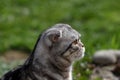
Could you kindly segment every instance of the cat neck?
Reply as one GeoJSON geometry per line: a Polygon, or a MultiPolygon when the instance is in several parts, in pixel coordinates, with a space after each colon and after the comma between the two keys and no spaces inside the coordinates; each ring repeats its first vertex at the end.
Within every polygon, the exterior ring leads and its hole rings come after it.
{"type": "Polygon", "coordinates": [[[32,70],[31,74],[32,72],[32,75],[36,77],[36,80],[42,79],[42,80],[46,79],[44,80],[50,80],[48,79],[53,80],[72,80],[72,66],[68,72],[65,72],[54,69],[54,70],[51,68],[52,69],[48,68],[44,68],[44,67],[39,69],[35,66],[30,68],[32,68],[31,72],[32,70]]]}
{"type": "Polygon", "coordinates": [[[36,49],[34,51],[27,61],[26,64],[29,64],[30,70],[28,70],[32,72],[29,72],[33,74],[31,75],[34,75],[36,78],[38,80],[42,78],[42,80],[44,80],[44,78],[49,79],[49,78],[53,80],[72,80],[72,67],[71,63],[67,62],[63,59],[60,57],[49,57],[51,56],[46,53],[50,53],[46,50],[45,50],[43,46],[42,47],[38,45],[37,45],[36,49]],[[56,60],[58,61],[55,61],[56,60]],[[62,65],[64,66],[61,66],[62,65]]]}
{"type": "Polygon", "coordinates": [[[33,65],[32,63],[32,71],[34,72],[34,76],[35,74],[38,78],[39,80],[39,75],[41,77],[46,76],[46,78],[49,78],[53,80],[72,80],[72,66],[70,66],[65,68],[64,67],[62,71],[60,67],[59,69],[58,65],[57,67],[56,64],[50,62],[50,60],[46,61],[47,59],[41,61],[43,62],[39,62],[39,59],[36,59],[34,63],[33,65]]]}

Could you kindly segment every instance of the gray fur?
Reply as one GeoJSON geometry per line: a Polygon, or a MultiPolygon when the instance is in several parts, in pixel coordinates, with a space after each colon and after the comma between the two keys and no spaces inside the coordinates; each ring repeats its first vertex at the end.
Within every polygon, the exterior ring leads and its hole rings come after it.
{"type": "Polygon", "coordinates": [[[39,38],[34,49],[32,54],[31,55],[25,63],[25,64],[21,66],[22,67],[16,69],[15,71],[11,71],[4,75],[2,79],[3,80],[72,80],[70,72],[71,72],[72,65],[74,61],[78,60],[83,57],[84,53],[84,47],[82,43],[79,39],[81,35],[75,30],[68,25],[66,24],[57,24],[43,32],[41,36],[39,38]],[[73,43],[76,39],[78,43],[76,44],[73,43]]]}

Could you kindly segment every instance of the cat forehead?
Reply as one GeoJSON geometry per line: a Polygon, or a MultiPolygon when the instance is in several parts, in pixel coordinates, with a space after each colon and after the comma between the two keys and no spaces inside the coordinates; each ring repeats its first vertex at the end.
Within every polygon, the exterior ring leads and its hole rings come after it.
{"type": "Polygon", "coordinates": [[[70,35],[71,34],[76,34],[76,36],[81,37],[81,34],[70,26],[71,25],[65,24],[57,24],[52,27],[57,29],[55,30],[59,30],[60,32],[67,31],[65,32],[69,31],[71,33],[67,33],[70,35]]]}
{"type": "Polygon", "coordinates": [[[69,37],[73,36],[78,39],[80,36],[81,38],[81,34],[70,26],[71,25],[65,24],[56,24],[44,32],[47,33],[45,34],[49,33],[53,32],[51,33],[55,32],[53,33],[57,32],[58,33],[59,32],[61,37],[64,36],[65,37],[69,37]]]}

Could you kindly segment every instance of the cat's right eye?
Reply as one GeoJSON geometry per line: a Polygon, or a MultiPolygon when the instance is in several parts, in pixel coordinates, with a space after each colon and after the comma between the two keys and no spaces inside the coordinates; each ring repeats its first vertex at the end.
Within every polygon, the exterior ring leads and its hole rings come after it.
{"type": "Polygon", "coordinates": [[[78,40],[76,39],[77,40],[73,41],[73,44],[78,44],[78,40]]]}

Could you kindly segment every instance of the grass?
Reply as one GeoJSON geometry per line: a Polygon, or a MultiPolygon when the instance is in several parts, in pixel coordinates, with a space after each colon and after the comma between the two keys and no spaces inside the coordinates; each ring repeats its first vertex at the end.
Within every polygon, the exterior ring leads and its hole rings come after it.
{"type": "Polygon", "coordinates": [[[11,62],[5,62],[5,61],[0,59],[0,76],[3,76],[5,73],[19,65],[20,67],[20,64],[24,63],[23,62],[23,60],[19,61],[14,61],[10,63],[11,62]]]}
{"type": "MultiPolygon", "coordinates": [[[[74,28],[82,34],[82,40],[85,45],[86,49],[86,54],[83,60],[79,61],[75,65],[74,73],[73,73],[76,79],[74,80],[88,80],[88,75],[90,74],[90,70],[86,68],[86,64],[91,61],[91,57],[95,51],[102,49],[119,49],[120,47],[119,43],[120,37],[120,15],[119,17],[120,11],[120,5],[119,7],[120,0],[69,0],[51,0],[53,1],[47,0],[30,0],[32,1],[26,0],[0,0],[0,52],[1,54],[5,52],[6,50],[15,49],[27,51],[31,52],[33,48],[38,36],[42,31],[51,26],[57,23],[67,23],[74,27],[74,28]],[[78,74],[81,73],[82,77],[78,77],[77,76],[76,74],[78,74]]],[[[1,61],[0,63],[0,76],[5,70],[9,70],[9,66],[8,66],[4,69],[1,68],[1,66],[5,64],[1,61]]]]}

